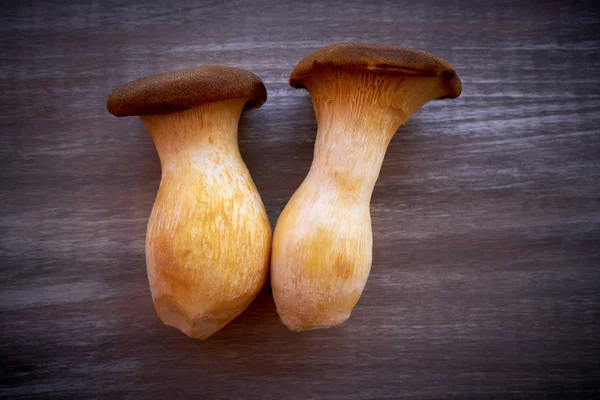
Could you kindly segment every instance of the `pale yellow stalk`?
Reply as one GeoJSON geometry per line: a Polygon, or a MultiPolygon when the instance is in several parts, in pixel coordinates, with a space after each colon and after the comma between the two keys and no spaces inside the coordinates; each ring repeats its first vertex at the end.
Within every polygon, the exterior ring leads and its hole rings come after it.
{"type": "Polygon", "coordinates": [[[289,201],[278,220],[274,235],[271,262],[271,278],[274,297],[281,320],[292,330],[324,328],[344,322],[358,301],[368,278],[372,260],[372,236],[369,206],[372,193],[389,143],[399,126],[404,124],[413,113],[430,100],[444,96],[449,89],[443,82],[444,77],[410,77],[367,70],[353,71],[332,68],[320,71],[309,78],[305,85],[312,97],[318,124],[313,163],[305,180],[289,201]]]}
{"type": "Polygon", "coordinates": [[[241,313],[260,291],[267,277],[271,237],[270,225],[263,204],[247,168],[240,155],[237,140],[238,121],[247,98],[205,104],[185,111],[140,117],[154,140],[162,164],[162,175],[159,189],[148,225],[146,241],[146,256],[148,275],[155,307],[163,323],[178,328],[190,337],[204,339],[220,329],[241,313]]]}

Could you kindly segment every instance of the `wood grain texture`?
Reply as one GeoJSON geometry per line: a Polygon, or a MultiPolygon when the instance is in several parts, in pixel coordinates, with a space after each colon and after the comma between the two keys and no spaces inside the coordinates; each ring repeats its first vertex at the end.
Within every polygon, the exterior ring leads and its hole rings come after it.
{"type": "Polygon", "coordinates": [[[184,397],[203,398],[478,398],[592,398],[600,392],[600,127],[600,14],[591,2],[465,1],[295,2],[187,2],[59,1],[4,2],[0,17],[0,387],[1,397],[112,398],[184,397]],[[308,93],[288,87],[287,77],[301,57],[326,44],[349,41],[397,44],[427,50],[453,63],[465,86],[460,99],[430,103],[412,117],[391,142],[371,204],[374,239],[373,269],[362,297],[349,322],[335,329],[292,334],[278,320],[268,287],[245,313],[208,341],[194,341],[161,324],[153,309],[145,270],[143,238],[159,180],[160,168],[154,145],[138,119],[116,119],[105,111],[105,99],[115,86],[141,76],[203,64],[224,64],[248,69],[263,78],[270,96],[263,108],[246,113],[240,125],[240,149],[265,203],[272,225],[310,167],[316,124],[308,93]]]}

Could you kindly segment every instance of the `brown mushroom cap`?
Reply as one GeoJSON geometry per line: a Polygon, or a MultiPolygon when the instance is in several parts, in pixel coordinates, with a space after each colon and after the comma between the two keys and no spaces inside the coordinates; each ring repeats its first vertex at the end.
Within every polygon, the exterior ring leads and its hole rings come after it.
{"type": "Polygon", "coordinates": [[[440,98],[455,98],[460,95],[462,88],[461,81],[453,67],[444,60],[429,53],[411,48],[389,45],[382,45],[362,43],[343,43],[325,47],[307,56],[301,60],[290,75],[289,84],[296,88],[303,88],[309,76],[324,68],[331,67],[347,70],[368,70],[417,77],[432,77],[443,76],[451,93],[440,98]]]}
{"type": "Polygon", "coordinates": [[[110,95],[107,102],[107,110],[115,116],[133,116],[170,113],[196,107],[202,104],[220,101],[248,97],[246,108],[252,108],[259,107],[266,101],[267,95],[265,86],[258,76],[246,70],[227,66],[207,65],[171,72],[148,76],[125,84],[115,89],[110,95]]]}

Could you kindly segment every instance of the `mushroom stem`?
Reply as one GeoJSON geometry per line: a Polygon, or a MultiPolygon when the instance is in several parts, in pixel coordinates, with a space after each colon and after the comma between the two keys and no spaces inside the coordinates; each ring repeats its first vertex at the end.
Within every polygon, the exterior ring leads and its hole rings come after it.
{"type": "Polygon", "coordinates": [[[412,77],[388,75],[366,71],[346,72],[334,69],[318,75],[308,81],[306,86],[311,94],[318,124],[313,163],[309,174],[324,174],[343,188],[355,189],[362,200],[369,200],[378,176],[389,143],[399,127],[405,124],[411,115],[429,101],[444,95],[445,91],[440,77],[412,77]]]}
{"type": "Polygon", "coordinates": [[[149,281],[156,310],[164,324],[178,328],[190,337],[204,339],[220,329],[243,311],[262,288],[267,276],[270,245],[270,225],[261,200],[247,168],[240,155],[237,142],[238,121],[247,98],[204,104],[188,110],[169,114],[149,115],[140,117],[154,140],[162,165],[161,183],[148,225],[146,241],[146,257],[149,281]]]}
{"type": "Polygon", "coordinates": [[[279,218],[273,240],[271,279],[277,310],[283,322],[292,330],[324,328],[344,322],[359,299],[369,275],[372,259],[372,236],[369,203],[389,143],[399,126],[403,125],[414,112],[429,101],[443,96],[451,91],[441,77],[408,76],[364,70],[357,71],[329,68],[311,76],[304,82],[312,97],[318,125],[313,162],[307,177],[292,197],[279,218]]]}
{"type": "Polygon", "coordinates": [[[210,152],[214,160],[219,154],[240,159],[237,140],[238,122],[245,104],[246,98],[230,100],[204,104],[188,110],[173,113],[139,116],[153,139],[165,174],[165,166],[169,170],[175,168],[175,163],[183,163],[186,159],[189,163],[193,160],[199,161],[198,156],[204,157],[206,162],[210,152]]]}
{"type": "Polygon", "coordinates": [[[387,91],[389,85],[378,76],[366,73],[352,74],[339,73],[313,79],[307,83],[307,88],[311,94],[318,124],[318,130],[315,144],[313,164],[309,173],[309,178],[313,175],[319,175],[319,184],[330,181],[335,188],[352,192],[352,197],[357,201],[369,199],[377,178],[388,145],[397,128],[404,122],[403,115],[392,108],[392,101],[401,96],[390,97],[387,91]]]}

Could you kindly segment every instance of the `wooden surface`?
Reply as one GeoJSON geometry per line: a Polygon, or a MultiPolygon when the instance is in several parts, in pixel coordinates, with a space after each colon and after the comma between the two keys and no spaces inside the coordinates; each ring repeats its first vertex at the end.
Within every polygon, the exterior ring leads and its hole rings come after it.
{"type": "Polygon", "coordinates": [[[112,398],[391,398],[592,398],[600,392],[600,126],[600,14],[591,2],[465,1],[361,2],[252,2],[149,2],[101,1],[3,2],[0,25],[0,360],[0,397],[112,398]],[[270,96],[263,108],[244,114],[240,127],[240,147],[273,223],[310,167],[316,124],[308,93],[288,87],[287,77],[300,58],[323,45],[348,41],[398,44],[427,50],[452,62],[462,78],[465,90],[458,100],[433,102],[417,113],[392,141],[371,204],[374,239],[373,269],[363,295],[349,322],[335,329],[292,334],[278,320],[268,287],[241,317],[206,342],[194,341],[161,324],[153,309],[145,271],[144,240],[146,225],[159,182],[160,166],[153,144],[137,118],[117,119],[105,112],[105,98],[115,86],[144,75],[202,64],[223,64],[247,68],[264,79],[270,96]]]}

